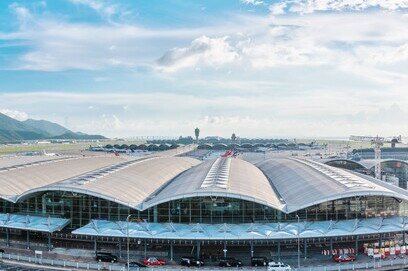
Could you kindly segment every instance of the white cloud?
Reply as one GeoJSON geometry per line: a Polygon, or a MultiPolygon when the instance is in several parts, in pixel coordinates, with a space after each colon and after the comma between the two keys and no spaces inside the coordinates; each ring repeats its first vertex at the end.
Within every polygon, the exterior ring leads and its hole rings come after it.
{"type": "Polygon", "coordinates": [[[251,5],[255,5],[255,6],[264,4],[264,2],[260,0],[241,0],[242,3],[251,5]]]}
{"type": "Polygon", "coordinates": [[[285,12],[285,8],[287,7],[287,3],[285,2],[282,2],[274,4],[269,7],[270,12],[274,15],[278,15],[286,13],[285,12]]]}
{"type": "Polygon", "coordinates": [[[0,113],[1,113],[10,117],[18,120],[23,121],[29,118],[27,113],[22,111],[14,110],[3,108],[4,109],[0,109],[0,113]]]}
{"type": "Polygon", "coordinates": [[[322,11],[341,11],[345,10],[354,11],[358,11],[367,9],[372,8],[379,8],[392,11],[395,10],[404,9],[408,8],[408,2],[405,0],[394,0],[390,1],[386,0],[302,0],[284,1],[282,0],[277,3],[275,3],[270,6],[270,10],[275,14],[282,14],[286,12],[305,14],[310,13],[322,11]],[[273,11],[278,11],[278,13],[274,13],[273,11]]]}
{"type": "Polygon", "coordinates": [[[16,3],[12,3],[14,4],[9,5],[9,7],[16,15],[21,27],[25,27],[30,20],[32,19],[32,15],[28,8],[26,8],[26,7],[16,3]]]}
{"type": "Polygon", "coordinates": [[[74,4],[87,6],[88,7],[94,10],[101,15],[107,18],[109,18],[118,12],[118,7],[114,5],[108,3],[104,1],[92,0],[68,0],[74,4]]]}
{"type": "Polygon", "coordinates": [[[186,67],[195,67],[198,65],[209,66],[217,68],[221,65],[233,62],[238,58],[238,54],[228,42],[228,37],[218,38],[210,38],[206,36],[202,36],[192,41],[190,46],[181,48],[174,48],[163,55],[157,62],[160,69],[169,72],[173,72],[186,67]]]}
{"type": "Polygon", "coordinates": [[[389,64],[407,61],[408,59],[408,42],[399,46],[381,46],[370,48],[369,46],[359,47],[355,48],[355,52],[360,58],[363,62],[372,65],[385,64],[389,64]]]}

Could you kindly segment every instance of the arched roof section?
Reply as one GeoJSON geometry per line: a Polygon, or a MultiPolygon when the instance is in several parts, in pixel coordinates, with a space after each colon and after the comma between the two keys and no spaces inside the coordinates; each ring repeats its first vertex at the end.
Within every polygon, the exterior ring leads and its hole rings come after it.
{"type": "MultiPolygon", "coordinates": [[[[359,163],[365,167],[365,168],[370,169],[374,167],[378,162],[378,160],[374,159],[367,159],[363,160],[360,160],[359,163]]],[[[400,162],[400,163],[405,165],[408,166],[408,162],[403,160],[395,159],[383,159],[379,160],[381,164],[384,164],[390,162],[400,162]]]]}
{"type": "Polygon", "coordinates": [[[367,169],[365,166],[358,161],[356,161],[348,159],[332,159],[324,161],[324,164],[331,166],[354,170],[357,169],[367,169]]]}
{"type": "Polygon", "coordinates": [[[329,166],[324,164],[309,160],[289,158],[274,158],[262,161],[256,164],[264,173],[269,179],[285,203],[285,212],[289,213],[309,207],[314,205],[333,200],[357,196],[384,196],[397,198],[403,200],[408,200],[408,192],[395,186],[387,184],[368,176],[329,166]]]}
{"type": "Polygon", "coordinates": [[[255,146],[253,144],[249,143],[243,143],[243,145],[242,143],[240,147],[243,148],[252,148],[255,146]]]}
{"type": "Polygon", "coordinates": [[[200,144],[198,147],[198,149],[204,149],[211,150],[213,147],[213,145],[208,143],[203,143],[205,144],[200,144]]]}
{"type": "Polygon", "coordinates": [[[155,191],[175,177],[184,171],[201,162],[198,160],[186,157],[151,157],[149,158],[135,160],[109,167],[101,169],[51,185],[37,188],[27,191],[18,197],[18,200],[23,199],[40,192],[51,191],[64,191],[81,193],[109,200],[138,209],[138,205],[155,191]]]}
{"type": "Polygon", "coordinates": [[[219,158],[204,162],[181,174],[162,189],[143,202],[142,210],[156,205],[162,203],[177,199],[193,197],[223,197],[236,198],[251,201],[278,209],[282,211],[283,205],[267,178],[257,167],[250,163],[240,159],[232,158],[219,158]]]}
{"type": "Polygon", "coordinates": [[[112,155],[103,155],[101,156],[89,156],[85,157],[81,156],[75,156],[65,159],[58,159],[49,161],[45,163],[40,163],[32,165],[27,165],[12,169],[0,171],[0,196],[8,201],[15,202],[18,196],[32,189],[50,185],[63,180],[76,176],[104,167],[129,160],[123,157],[112,155]]]}
{"type": "Polygon", "coordinates": [[[228,149],[228,146],[226,144],[222,143],[216,143],[218,144],[214,144],[212,147],[212,149],[217,150],[224,150],[228,149]]]}
{"type": "Polygon", "coordinates": [[[356,161],[348,159],[332,159],[324,161],[325,164],[330,165],[334,162],[341,162],[353,164],[361,166],[361,168],[368,169],[372,169],[378,162],[382,164],[390,162],[400,162],[400,163],[405,165],[408,166],[408,162],[403,160],[397,159],[379,159],[381,160],[373,159],[366,159],[358,161],[356,161]]]}

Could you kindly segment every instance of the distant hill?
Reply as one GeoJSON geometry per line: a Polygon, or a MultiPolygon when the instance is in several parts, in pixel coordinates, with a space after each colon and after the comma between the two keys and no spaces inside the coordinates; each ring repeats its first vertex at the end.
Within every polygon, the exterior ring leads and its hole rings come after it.
{"type": "Polygon", "coordinates": [[[99,135],[89,135],[84,133],[78,132],[73,132],[66,128],[58,124],[49,121],[43,120],[37,120],[29,119],[25,121],[19,121],[8,116],[0,113],[0,142],[10,142],[26,140],[56,139],[86,140],[87,139],[106,139],[106,137],[99,135]]]}
{"type": "Polygon", "coordinates": [[[40,120],[28,119],[22,122],[36,129],[42,130],[52,137],[59,136],[63,134],[71,132],[71,131],[64,127],[58,124],[48,121],[44,120],[40,120]]]}
{"type": "Polygon", "coordinates": [[[81,140],[94,139],[105,139],[107,138],[101,135],[90,135],[78,132],[76,133],[70,131],[68,132],[58,136],[54,136],[53,139],[77,139],[81,140]]]}
{"type": "Polygon", "coordinates": [[[9,141],[28,140],[43,139],[49,136],[51,136],[41,130],[25,124],[6,115],[0,113],[0,141],[9,141]]]}

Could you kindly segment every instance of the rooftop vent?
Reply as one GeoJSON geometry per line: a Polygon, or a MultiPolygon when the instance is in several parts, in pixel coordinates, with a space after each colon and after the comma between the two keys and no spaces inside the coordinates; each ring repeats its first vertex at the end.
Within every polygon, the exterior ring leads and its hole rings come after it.
{"type": "Polygon", "coordinates": [[[313,168],[327,176],[335,180],[343,185],[347,188],[366,188],[375,189],[375,186],[371,185],[365,180],[347,172],[343,170],[319,163],[310,160],[296,159],[292,159],[309,166],[313,168]]]}
{"type": "Polygon", "coordinates": [[[220,157],[214,162],[201,185],[201,188],[205,188],[214,187],[218,188],[227,189],[228,187],[229,176],[231,160],[230,158],[224,158],[220,157]]]}

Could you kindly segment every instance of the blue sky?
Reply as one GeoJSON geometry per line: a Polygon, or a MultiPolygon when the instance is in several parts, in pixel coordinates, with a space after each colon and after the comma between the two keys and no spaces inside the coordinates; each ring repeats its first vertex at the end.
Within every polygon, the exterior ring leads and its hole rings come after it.
{"type": "Polygon", "coordinates": [[[147,135],[174,136],[192,134],[194,127],[199,126],[203,135],[218,135],[229,136],[232,132],[249,137],[286,137],[347,136],[351,134],[408,134],[408,92],[408,3],[404,0],[383,1],[373,0],[284,0],[164,1],[153,0],[125,1],[67,0],[28,1],[0,1],[0,111],[19,119],[31,118],[52,120],[75,130],[115,137],[133,137],[147,135]]]}

